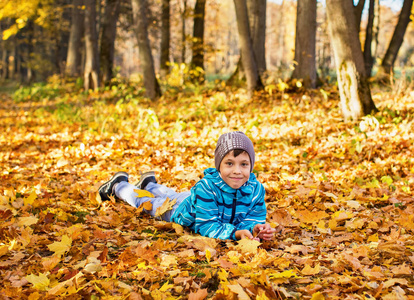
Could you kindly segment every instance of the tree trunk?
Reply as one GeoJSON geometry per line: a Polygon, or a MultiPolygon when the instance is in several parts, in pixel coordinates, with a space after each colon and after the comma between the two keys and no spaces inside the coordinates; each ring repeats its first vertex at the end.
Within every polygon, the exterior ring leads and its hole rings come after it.
{"type": "MultiPolygon", "coordinates": [[[[266,23],[266,0],[247,0],[246,2],[249,19],[249,27],[251,35],[252,42],[254,55],[257,67],[260,75],[262,75],[266,70],[265,47],[266,23]]],[[[227,84],[233,84],[237,78],[244,80],[245,76],[243,67],[242,62],[242,57],[241,54],[235,70],[228,80],[227,79],[227,84]]],[[[283,7],[283,1],[282,4],[283,7]]]]}
{"type": "Polygon", "coordinates": [[[247,0],[247,8],[249,19],[249,23],[251,35],[253,46],[253,50],[259,74],[263,74],[266,70],[265,48],[266,26],[266,0],[247,0]]]}
{"type": "Polygon", "coordinates": [[[303,84],[305,88],[315,88],[317,79],[316,64],[316,22],[317,0],[297,0],[297,7],[296,29],[295,48],[295,57],[294,59],[297,64],[292,74],[292,78],[301,79],[303,80],[303,84]]]}
{"type": "MultiPolygon", "coordinates": [[[[9,52],[7,48],[5,47],[3,47],[2,54],[1,75],[1,79],[4,80],[9,78],[9,52]]],[[[3,43],[5,42],[4,40],[3,43]]]]}
{"type": "MultiPolygon", "coordinates": [[[[205,14],[205,10],[206,0],[197,0],[195,5],[194,14],[193,40],[192,49],[192,59],[191,64],[194,69],[200,68],[204,71],[204,32],[205,14]]],[[[204,76],[203,72],[196,72],[193,78],[200,81],[204,81],[204,76]]]]}
{"type": "Polygon", "coordinates": [[[182,24],[181,22],[182,27],[181,41],[182,45],[181,52],[181,63],[185,63],[186,45],[186,25],[187,7],[187,0],[183,0],[183,6],[181,12],[182,24]]]}
{"type": "Polygon", "coordinates": [[[393,67],[395,61],[399,50],[403,41],[406,30],[410,21],[411,12],[413,0],[404,0],[399,19],[394,32],[390,43],[382,62],[380,73],[384,73],[388,75],[391,74],[393,67]]]}
{"type": "Polygon", "coordinates": [[[358,34],[359,34],[360,30],[362,15],[366,0],[359,0],[356,6],[355,7],[354,11],[355,15],[355,21],[358,34]]]}
{"type": "Polygon", "coordinates": [[[135,31],[138,43],[140,60],[141,66],[142,64],[143,74],[144,86],[146,90],[146,96],[150,98],[151,100],[155,100],[161,96],[161,92],[159,84],[157,79],[155,75],[154,63],[149,41],[148,34],[148,23],[146,15],[147,8],[147,4],[146,0],[132,0],[132,5],[133,19],[135,26],[135,31]]]}
{"type": "Polygon", "coordinates": [[[326,5],[328,20],[329,31],[334,54],[335,58],[340,96],[342,113],[345,120],[354,119],[358,119],[377,110],[371,96],[370,86],[365,72],[363,56],[356,26],[355,17],[352,0],[327,0],[326,5]]]}
{"type": "Polygon", "coordinates": [[[118,15],[119,17],[120,0],[106,0],[105,6],[104,19],[101,28],[100,60],[102,72],[102,80],[105,84],[109,83],[113,76],[113,69],[115,46],[115,42],[117,25],[118,15]]]}
{"type": "Polygon", "coordinates": [[[96,28],[96,0],[85,0],[85,50],[86,56],[85,60],[84,81],[84,86],[85,90],[94,89],[98,89],[100,84],[99,79],[99,61],[98,48],[96,28]]]}
{"type": "Polygon", "coordinates": [[[247,81],[248,90],[251,96],[253,91],[263,89],[263,84],[260,78],[254,55],[251,37],[250,32],[249,23],[246,0],[234,0],[239,37],[241,52],[242,63],[245,73],[247,81]]]}
{"type": "Polygon", "coordinates": [[[375,28],[374,25],[375,17],[376,19],[375,13],[376,9],[375,7],[376,3],[375,2],[379,0],[370,0],[369,7],[368,17],[368,21],[366,29],[366,36],[364,46],[364,59],[366,75],[371,78],[372,69],[374,62],[374,57],[372,53],[373,40],[375,40],[374,33],[375,28]]]}
{"type": "Polygon", "coordinates": [[[73,0],[72,15],[68,48],[66,66],[66,74],[70,76],[79,76],[81,73],[81,59],[82,55],[81,52],[82,38],[84,27],[84,17],[82,7],[84,4],[84,0],[73,0]]]}
{"type": "Polygon", "coordinates": [[[170,45],[170,0],[162,0],[162,21],[161,34],[161,38],[160,53],[161,51],[160,60],[160,68],[163,73],[168,73],[169,67],[170,45]]]}

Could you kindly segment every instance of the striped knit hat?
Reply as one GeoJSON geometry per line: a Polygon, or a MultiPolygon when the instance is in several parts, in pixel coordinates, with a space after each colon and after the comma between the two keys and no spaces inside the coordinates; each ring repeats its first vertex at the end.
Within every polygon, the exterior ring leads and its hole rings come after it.
{"type": "Polygon", "coordinates": [[[252,172],[255,161],[255,154],[253,144],[251,140],[241,131],[235,131],[233,132],[225,133],[219,137],[215,151],[215,168],[219,171],[220,164],[223,158],[231,151],[236,149],[240,149],[246,151],[250,157],[251,167],[252,172]]]}

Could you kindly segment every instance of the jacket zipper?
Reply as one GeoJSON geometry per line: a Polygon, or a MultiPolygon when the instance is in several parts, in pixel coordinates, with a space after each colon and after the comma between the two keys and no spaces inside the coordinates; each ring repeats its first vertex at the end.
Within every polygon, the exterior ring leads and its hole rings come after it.
{"type": "Polygon", "coordinates": [[[233,200],[232,209],[232,213],[231,218],[229,223],[232,224],[234,220],[236,208],[237,196],[237,192],[236,190],[233,200]]]}

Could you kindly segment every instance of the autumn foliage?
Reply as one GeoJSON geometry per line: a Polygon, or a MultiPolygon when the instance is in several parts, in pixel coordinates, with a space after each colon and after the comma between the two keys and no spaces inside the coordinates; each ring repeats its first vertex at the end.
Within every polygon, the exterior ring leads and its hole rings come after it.
{"type": "Polygon", "coordinates": [[[413,265],[414,261],[414,161],[413,154],[414,92],[410,89],[373,90],[373,98],[381,112],[355,122],[343,123],[338,107],[339,98],[335,89],[316,90],[308,93],[289,93],[279,85],[267,86],[266,91],[248,100],[245,91],[216,88],[171,89],[156,103],[143,99],[140,89],[121,83],[100,92],[89,93],[78,91],[76,83],[50,82],[46,85],[20,89],[12,95],[2,94],[0,108],[0,177],[0,299],[313,299],[414,299],[413,265]],[[180,191],[188,190],[201,176],[204,169],[213,165],[214,145],[220,133],[235,129],[243,130],[254,141],[257,155],[254,171],[265,187],[269,223],[283,228],[274,241],[261,243],[252,240],[224,241],[206,238],[190,232],[178,225],[157,220],[126,204],[115,200],[103,202],[97,196],[97,187],[116,171],[123,170],[131,175],[131,183],[139,180],[139,173],[155,169],[159,182],[180,191]]]}

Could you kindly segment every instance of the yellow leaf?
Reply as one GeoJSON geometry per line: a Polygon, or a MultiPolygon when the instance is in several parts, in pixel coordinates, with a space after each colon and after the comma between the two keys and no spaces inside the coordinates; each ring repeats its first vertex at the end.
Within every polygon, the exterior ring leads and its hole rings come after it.
{"type": "Polygon", "coordinates": [[[181,235],[185,232],[184,231],[183,227],[179,224],[175,223],[172,223],[172,226],[177,234],[180,235],[181,235]]]}
{"type": "Polygon", "coordinates": [[[319,273],[320,271],[320,266],[318,263],[313,269],[310,265],[306,265],[302,270],[301,273],[304,275],[315,275],[319,273]]]}
{"type": "Polygon", "coordinates": [[[166,267],[174,266],[177,265],[177,258],[175,256],[171,255],[163,255],[161,258],[162,261],[161,261],[160,265],[166,267]]]}
{"type": "Polygon", "coordinates": [[[218,270],[218,278],[219,278],[221,282],[228,282],[228,280],[229,274],[223,269],[221,267],[219,272],[218,270]]]}
{"type": "Polygon", "coordinates": [[[247,239],[248,238],[245,238],[238,241],[238,245],[239,246],[235,247],[243,253],[252,253],[256,255],[258,246],[261,244],[259,241],[247,239]]]}
{"type": "Polygon", "coordinates": [[[32,205],[34,201],[37,197],[37,195],[35,191],[31,191],[33,192],[26,198],[24,198],[24,204],[25,206],[29,204],[30,205],[32,205]]]}
{"type": "Polygon", "coordinates": [[[33,292],[35,293],[31,293],[28,298],[28,300],[37,300],[41,298],[41,295],[37,292],[33,292]]]}
{"type": "Polygon", "coordinates": [[[210,263],[211,255],[211,253],[209,249],[206,249],[206,258],[208,262],[209,263],[210,263]]]}
{"type": "Polygon", "coordinates": [[[0,247],[0,257],[5,255],[9,252],[8,247],[9,246],[3,245],[1,246],[0,247]]]}
{"type": "Polygon", "coordinates": [[[154,195],[151,193],[145,190],[139,189],[134,189],[134,193],[135,192],[139,195],[135,196],[139,198],[144,197],[149,197],[154,198],[154,195]]]}
{"type": "Polygon", "coordinates": [[[55,242],[50,245],[48,245],[49,250],[53,251],[56,255],[60,256],[65,254],[65,252],[69,251],[71,247],[72,241],[73,240],[66,235],[65,234],[62,238],[61,242],[55,242]]]}
{"type": "Polygon", "coordinates": [[[313,294],[312,293],[312,297],[311,300],[325,300],[325,298],[321,292],[317,292],[313,294]]]}
{"type": "Polygon", "coordinates": [[[166,282],[159,290],[159,291],[164,292],[165,292],[169,289],[174,287],[174,284],[168,284],[168,282],[166,282]]]}
{"type": "Polygon", "coordinates": [[[29,226],[37,223],[38,222],[38,218],[33,216],[28,216],[30,217],[20,217],[17,224],[19,225],[17,226],[29,226]]]}
{"type": "Polygon", "coordinates": [[[269,278],[273,279],[282,278],[286,278],[297,277],[295,270],[291,269],[292,270],[287,270],[280,273],[274,273],[269,275],[269,278]]]}
{"type": "Polygon", "coordinates": [[[155,217],[159,217],[161,216],[168,211],[171,210],[176,202],[176,199],[170,200],[168,197],[164,202],[161,207],[157,208],[155,215],[155,217]]]}
{"type": "Polygon", "coordinates": [[[378,233],[376,233],[370,236],[369,237],[367,241],[370,242],[378,242],[379,240],[378,233]]]}
{"type": "Polygon", "coordinates": [[[40,273],[39,276],[37,276],[33,274],[31,274],[25,277],[28,282],[32,283],[34,288],[41,291],[45,291],[48,287],[50,283],[49,278],[48,280],[47,274],[40,273]]]}

